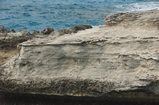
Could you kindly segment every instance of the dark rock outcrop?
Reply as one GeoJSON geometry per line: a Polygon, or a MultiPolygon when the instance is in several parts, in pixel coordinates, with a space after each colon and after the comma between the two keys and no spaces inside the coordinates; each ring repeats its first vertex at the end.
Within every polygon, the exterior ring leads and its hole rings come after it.
{"type": "Polygon", "coordinates": [[[69,28],[58,30],[50,34],[53,35],[58,35],[60,36],[66,34],[78,33],[76,32],[88,29],[91,29],[93,27],[90,25],[79,25],[72,28],[69,28]]]}
{"type": "Polygon", "coordinates": [[[53,34],[53,35],[57,33],[60,35],[69,34],[74,33],[72,29],[71,28],[67,28],[65,29],[58,30],[54,33],[53,34]]]}
{"type": "Polygon", "coordinates": [[[76,33],[79,31],[92,28],[92,26],[90,25],[79,25],[74,27],[73,26],[72,30],[75,34],[76,33]]]}
{"type": "Polygon", "coordinates": [[[1,30],[0,33],[0,64],[4,63],[5,62],[10,58],[16,55],[18,52],[17,46],[18,44],[33,38],[35,36],[33,36],[27,31],[22,31],[22,30],[18,32],[16,32],[13,30],[8,30],[3,27],[1,27],[0,30],[1,30]]]}
{"type": "Polygon", "coordinates": [[[45,35],[48,34],[52,33],[54,30],[53,28],[47,28],[41,31],[41,33],[45,35]]]}
{"type": "Polygon", "coordinates": [[[36,35],[40,34],[40,32],[36,30],[34,30],[32,34],[32,35],[36,35]]]}
{"type": "Polygon", "coordinates": [[[18,44],[33,38],[33,36],[31,36],[31,34],[29,32],[25,31],[20,31],[16,33],[15,32],[11,32],[5,33],[7,32],[1,33],[0,34],[0,49],[5,49],[3,50],[8,49],[16,49],[16,48],[18,44]]]}
{"type": "Polygon", "coordinates": [[[14,34],[15,30],[13,29],[8,30],[6,29],[2,26],[0,26],[0,33],[6,33],[13,32],[14,34]]]}
{"type": "Polygon", "coordinates": [[[2,25],[0,28],[0,33],[2,33],[7,32],[7,31],[2,25]]]}

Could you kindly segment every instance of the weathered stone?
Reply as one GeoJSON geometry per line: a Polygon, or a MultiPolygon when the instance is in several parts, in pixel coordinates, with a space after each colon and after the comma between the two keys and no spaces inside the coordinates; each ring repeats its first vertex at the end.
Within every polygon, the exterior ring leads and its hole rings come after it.
{"type": "MultiPolygon", "coordinates": [[[[60,35],[75,33],[75,30],[74,32],[73,28],[68,28],[56,31],[52,31],[54,30],[52,28],[48,28],[43,30],[41,34],[40,32],[35,30],[31,35],[30,32],[22,30],[19,30],[19,32],[15,32],[15,30],[13,29],[9,30],[5,29],[2,25],[2,27],[0,27],[0,60],[1,58],[0,63],[1,64],[3,63],[11,57],[17,54],[18,50],[17,51],[17,46],[18,44],[33,38],[41,38],[48,37],[43,34],[46,34],[56,36],[62,36],[60,35]]],[[[80,30],[86,30],[84,29],[91,27],[88,25],[83,25],[79,26],[75,26],[78,27],[84,27],[86,28],[81,28],[78,30],[76,30],[76,32],[80,30]]]]}
{"type": "Polygon", "coordinates": [[[118,26],[128,28],[134,28],[134,27],[150,29],[154,28],[159,29],[159,17],[158,10],[150,10],[152,11],[141,12],[121,13],[116,14],[112,15],[106,17],[104,21],[107,26],[118,26]]]}
{"type": "Polygon", "coordinates": [[[34,30],[32,34],[32,35],[36,35],[40,34],[40,32],[36,30],[34,30]]]}
{"type": "Polygon", "coordinates": [[[10,58],[14,56],[19,52],[17,48],[17,46],[18,44],[33,38],[35,36],[31,36],[29,32],[25,31],[20,31],[15,33],[14,30],[9,30],[11,31],[7,31],[3,33],[0,33],[0,64],[4,63],[5,62],[10,58]]]}
{"type": "Polygon", "coordinates": [[[21,36],[26,36],[31,35],[30,32],[23,30],[19,30],[19,31],[21,34],[21,36]]]}
{"type": "Polygon", "coordinates": [[[55,30],[52,28],[47,28],[42,31],[40,32],[43,34],[49,34],[53,32],[55,30]]]}
{"type": "Polygon", "coordinates": [[[59,35],[69,34],[73,33],[73,32],[72,28],[67,28],[65,29],[59,30],[57,31],[61,34],[59,35]]]}
{"type": "Polygon", "coordinates": [[[8,34],[10,32],[15,33],[15,30],[13,29],[7,30],[8,34]]]}
{"type": "Polygon", "coordinates": [[[25,31],[20,31],[16,33],[8,32],[10,33],[5,33],[5,35],[1,35],[0,40],[0,47],[1,49],[5,49],[10,48],[8,49],[12,48],[16,48],[17,44],[21,43],[22,42],[27,41],[27,40],[32,38],[32,37],[29,32],[25,31]]]}
{"type": "Polygon", "coordinates": [[[83,30],[92,28],[92,26],[90,25],[78,25],[72,28],[67,28],[55,31],[52,33],[50,34],[53,36],[59,36],[67,34],[77,33],[78,31],[82,31],[83,30]]]}
{"type": "Polygon", "coordinates": [[[2,26],[0,26],[0,33],[5,33],[7,30],[2,26]]]}
{"type": "MultiPolygon", "coordinates": [[[[158,99],[159,95],[159,30],[154,27],[153,23],[143,25],[143,27],[149,27],[149,30],[143,28],[133,27],[140,22],[130,17],[130,21],[128,18],[126,19],[128,23],[124,22],[125,23],[116,24],[114,27],[106,26],[95,27],[91,29],[72,34],[64,35],[56,38],[52,36],[30,40],[19,44],[20,51],[18,55],[8,61],[8,62],[1,66],[0,79],[0,91],[4,92],[19,93],[41,94],[52,95],[86,96],[94,96],[92,97],[106,96],[106,97],[119,95],[117,96],[122,97],[127,94],[127,98],[128,97],[141,97],[146,99],[150,96],[154,97],[158,99]],[[124,25],[130,24],[131,22],[135,23],[132,27],[126,28],[121,27],[124,25]],[[138,95],[133,95],[135,91],[138,95]],[[128,92],[126,94],[123,92],[128,92]]],[[[145,14],[149,13],[149,17],[147,17],[147,20],[159,14],[159,11],[154,10],[154,12],[150,11],[138,13],[140,17],[146,16],[145,14]]]]}
{"type": "Polygon", "coordinates": [[[76,33],[81,30],[89,29],[93,27],[90,25],[79,25],[72,28],[72,29],[74,33],[76,33]]]}
{"type": "Polygon", "coordinates": [[[6,33],[13,32],[14,34],[15,30],[13,29],[8,30],[6,29],[2,26],[0,26],[0,33],[6,33]]]}

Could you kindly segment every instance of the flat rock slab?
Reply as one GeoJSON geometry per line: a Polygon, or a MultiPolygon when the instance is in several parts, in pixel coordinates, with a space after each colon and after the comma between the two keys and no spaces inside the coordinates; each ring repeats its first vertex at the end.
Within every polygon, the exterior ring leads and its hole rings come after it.
{"type": "MultiPolygon", "coordinates": [[[[95,97],[104,96],[112,92],[135,91],[150,93],[154,94],[153,97],[158,97],[159,91],[159,32],[157,24],[153,26],[146,24],[145,27],[150,27],[149,29],[141,27],[134,27],[134,26],[126,28],[120,25],[112,25],[100,26],[89,29],[75,33],[71,34],[67,34],[60,36],[50,36],[43,38],[35,38],[31,40],[24,42],[18,46],[20,53],[16,56],[11,59],[5,64],[1,66],[0,85],[0,92],[24,93],[35,94],[55,95],[82,96],[91,96],[95,97]]],[[[151,15],[155,18],[153,14],[158,17],[159,11],[155,10],[153,11],[155,12],[149,11],[141,13],[132,13],[134,16],[139,14],[140,17],[150,12],[149,19],[151,15]]],[[[130,24],[132,20],[130,18],[129,22],[130,24]]],[[[142,97],[148,97],[146,94],[142,97]]]]}

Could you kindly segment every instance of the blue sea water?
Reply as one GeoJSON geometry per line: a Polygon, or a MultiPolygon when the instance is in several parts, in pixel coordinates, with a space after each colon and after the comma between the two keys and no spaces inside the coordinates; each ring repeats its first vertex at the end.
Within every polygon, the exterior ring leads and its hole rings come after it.
{"type": "Polygon", "coordinates": [[[60,29],[68,27],[72,27],[81,24],[88,24],[93,26],[102,25],[105,23],[103,21],[106,16],[114,13],[132,11],[141,11],[155,9],[159,9],[159,0],[0,0],[0,26],[3,26],[8,29],[15,29],[16,31],[21,30],[26,30],[31,32],[35,30],[41,30],[48,27],[51,27],[57,30],[60,29]]]}

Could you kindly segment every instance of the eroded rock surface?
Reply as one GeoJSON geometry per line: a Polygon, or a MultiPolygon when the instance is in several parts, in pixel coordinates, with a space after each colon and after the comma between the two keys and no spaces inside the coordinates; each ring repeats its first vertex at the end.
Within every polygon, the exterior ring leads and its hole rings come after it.
{"type": "Polygon", "coordinates": [[[8,30],[3,27],[0,27],[0,65],[7,61],[8,59],[16,55],[17,53],[18,55],[18,51],[17,46],[18,44],[33,38],[30,33],[26,31],[22,31],[16,32],[12,29],[13,30],[8,30]]]}
{"type": "MultiPolygon", "coordinates": [[[[149,17],[144,17],[148,20],[156,17],[153,16],[159,16],[159,10],[153,10],[155,11],[150,11],[138,13],[126,13],[113,15],[114,20],[118,20],[118,16],[124,21],[125,18],[127,22],[116,24],[115,26],[109,25],[110,20],[109,20],[111,16],[106,19],[108,22],[107,26],[102,26],[96,27],[82,31],[73,34],[69,34],[57,37],[50,36],[43,38],[35,38],[31,40],[24,42],[19,45],[20,53],[5,64],[1,66],[0,85],[0,91],[6,92],[38,94],[57,95],[85,96],[102,96],[112,92],[133,91],[148,92],[153,93],[156,98],[159,94],[159,34],[158,25],[143,24],[143,27],[148,27],[146,28],[142,28],[134,27],[135,24],[140,24],[140,18],[130,19],[129,14],[138,17],[143,17],[149,13],[149,17]],[[126,28],[121,26],[121,24],[126,25],[132,23],[132,27],[126,28]],[[146,29],[149,27],[149,30],[146,29]]],[[[147,97],[147,95],[143,95],[142,97],[147,97]]],[[[154,24],[158,22],[156,21],[154,24]]]]}
{"type": "Polygon", "coordinates": [[[52,28],[47,28],[41,31],[41,33],[45,35],[45,34],[49,34],[53,32],[55,30],[52,28]]]}
{"type": "Polygon", "coordinates": [[[79,25],[71,28],[67,28],[55,31],[50,34],[50,35],[59,37],[59,36],[67,34],[71,34],[76,33],[79,31],[86,30],[86,29],[90,29],[93,27],[90,25],[79,25]]]}
{"type": "Polygon", "coordinates": [[[43,30],[40,32],[41,31],[37,31],[35,30],[31,35],[31,33],[27,31],[21,30],[19,32],[15,32],[14,29],[9,30],[5,29],[2,25],[0,28],[0,65],[4,63],[9,59],[18,53],[20,51],[17,48],[17,46],[18,44],[34,38],[44,38],[49,36],[50,35],[56,37],[57,37],[67,34],[77,33],[79,31],[91,28],[93,27],[89,25],[79,25],[77,26],[76,26],[72,28],[68,28],[60,30],[55,30],[55,32],[53,28],[47,28],[43,30]]]}
{"type": "Polygon", "coordinates": [[[132,29],[138,27],[136,28],[148,29],[146,30],[150,29],[154,29],[152,28],[159,29],[159,17],[158,10],[150,10],[152,11],[140,12],[136,12],[126,13],[122,13],[111,15],[106,18],[105,19],[104,21],[107,26],[118,26],[126,28],[130,28],[132,29]]]}

